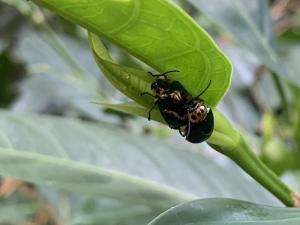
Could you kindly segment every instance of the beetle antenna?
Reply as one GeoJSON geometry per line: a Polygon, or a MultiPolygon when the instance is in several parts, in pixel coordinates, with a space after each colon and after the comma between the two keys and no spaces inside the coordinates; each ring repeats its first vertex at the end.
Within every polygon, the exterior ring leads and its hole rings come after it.
{"type": "Polygon", "coordinates": [[[208,85],[207,86],[200,94],[193,98],[195,99],[199,98],[201,95],[205,93],[210,86],[211,84],[211,80],[210,80],[208,85]]]}
{"type": "Polygon", "coordinates": [[[158,77],[163,76],[166,80],[167,78],[166,74],[174,72],[181,72],[177,70],[170,70],[172,71],[168,71],[161,74],[153,74],[152,72],[148,72],[151,76],[156,77],[158,77]]]}

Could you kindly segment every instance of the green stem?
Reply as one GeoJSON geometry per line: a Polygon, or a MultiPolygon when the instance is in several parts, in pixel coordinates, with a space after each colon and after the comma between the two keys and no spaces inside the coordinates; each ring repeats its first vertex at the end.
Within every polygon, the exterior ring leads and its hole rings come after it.
{"type": "Polygon", "coordinates": [[[295,200],[292,198],[295,194],[287,185],[283,183],[275,173],[270,169],[258,158],[247,144],[243,138],[241,134],[234,129],[226,118],[221,112],[214,108],[215,122],[215,128],[213,133],[210,139],[208,139],[208,144],[217,151],[227,156],[231,159],[253,178],[258,182],[270,192],[279,199],[287,206],[295,206],[295,200]]]}
{"type": "Polygon", "coordinates": [[[293,191],[279,179],[277,175],[262,162],[253,152],[244,140],[245,139],[241,138],[238,148],[226,153],[227,157],[228,156],[234,161],[245,171],[269,191],[275,195],[279,199],[287,206],[293,206],[294,204],[292,197],[293,191]]]}

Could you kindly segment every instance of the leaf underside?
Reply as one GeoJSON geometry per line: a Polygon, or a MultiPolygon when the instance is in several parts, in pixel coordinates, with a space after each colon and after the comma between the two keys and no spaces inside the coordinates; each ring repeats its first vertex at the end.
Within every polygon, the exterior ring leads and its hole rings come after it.
{"type": "Polygon", "coordinates": [[[163,72],[176,69],[181,72],[170,75],[172,79],[180,81],[191,94],[196,96],[206,87],[210,80],[212,80],[211,86],[202,97],[209,106],[216,106],[219,101],[223,98],[229,86],[231,77],[232,66],[227,58],[216,45],[209,35],[186,14],[185,12],[170,1],[162,0],[143,1],[139,0],[113,1],[101,0],[34,0],[34,2],[43,6],[65,17],[73,22],[81,25],[97,35],[107,39],[120,47],[160,72],[163,72]]]}

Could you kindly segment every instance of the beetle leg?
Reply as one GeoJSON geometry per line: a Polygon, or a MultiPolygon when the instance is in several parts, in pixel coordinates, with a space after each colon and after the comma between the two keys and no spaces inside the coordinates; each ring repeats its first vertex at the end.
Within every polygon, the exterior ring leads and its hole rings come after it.
{"type": "Polygon", "coordinates": [[[158,103],[158,100],[156,100],[153,105],[150,109],[148,113],[148,120],[151,120],[151,112],[155,107],[158,103]]]}
{"type": "Polygon", "coordinates": [[[172,115],[181,120],[185,120],[187,117],[187,115],[185,115],[182,117],[176,112],[175,111],[167,110],[163,110],[164,113],[167,113],[172,115]]]}
{"type": "Polygon", "coordinates": [[[152,72],[148,72],[151,76],[156,77],[163,76],[166,80],[167,78],[166,74],[174,72],[181,72],[177,70],[171,70],[173,71],[168,71],[161,74],[153,74],[152,72]]]}
{"type": "Polygon", "coordinates": [[[186,141],[190,133],[191,123],[190,119],[189,121],[188,119],[188,123],[186,127],[185,128],[185,133],[186,141]]]}
{"type": "Polygon", "coordinates": [[[139,94],[141,95],[139,96],[147,95],[152,96],[150,97],[156,98],[156,96],[148,92],[143,92],[139,94]]]}

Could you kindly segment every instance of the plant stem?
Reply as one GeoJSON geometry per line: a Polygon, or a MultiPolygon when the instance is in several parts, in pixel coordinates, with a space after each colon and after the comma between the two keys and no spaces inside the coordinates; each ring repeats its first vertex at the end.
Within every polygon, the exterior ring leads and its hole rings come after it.
{"type": "Polygon", "coordinates": [[[260,160],[254,153],[249,146],[245,141],[241,134],[232,127],[230,123],[222,113],[216,109],[214,109],[215,124],[215,128],[213,133],[211,137],[207,141],[209,145],[217,151],[227,156],[231,159],[253,178],[280,200],[287,206],[292,206],[297,207],[295,197],[295,193],[285,184],[281,181],[279,177],[260,160]]]}
{"type": "Polygon", "coordinates": [[[238,165],[250,175],[258,182],[264,187],[272,193],[279,199],[287,206],[294,206],[294,202],[292,197],[294,193],[289,187],[280,180],[278,176],[261,161],[253,152],[241,136],[240,142],[237,148],[231,151],[221,152],[225,154],[238,164],[238,165]]]}

